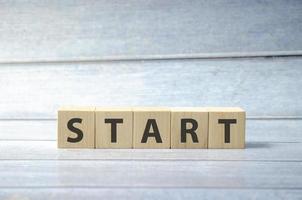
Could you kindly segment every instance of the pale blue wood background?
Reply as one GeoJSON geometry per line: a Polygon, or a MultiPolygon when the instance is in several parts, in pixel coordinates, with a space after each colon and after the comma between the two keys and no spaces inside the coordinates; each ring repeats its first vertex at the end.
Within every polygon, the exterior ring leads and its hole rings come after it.
{"type": "Polygon", "coordinates": [[[301,57],[283,58],[223,59],[203,60],[199,59],[179,60],[144,61],[123,61],[90,63],[38,64],[14,65],[10,64],[2,65],[0,72],[1,80],[0,88],[2,95],[6,98],[0,98],[0,118],[19,119],[43,118],[52,119],[56,118],[56,111],[61,105],[133,106],[240,106],[247,110],[247,117],[300,117],[302,113],[302,96],[300,92],[302,84],[302,61],[301,57]]]}
{"type": "Polygon", "coordinates": [[[302,89],[302,0],[226,1],[159,1],[155,0],[141,1],[58,1],[19,1],[0,1],[0,199],[173,199],[302,199],[302,131],[302,89]],[[56,111],[60,105],[74,105],[191,106],[241,106],[247,110],[247,148],[242,150],[69,150],[56,148],[56,111]]]}
{"type": "Polygon", "coordinates": [[[134,57],[146,55],[163,55],[211,53],[274,51],[301,51],[302,41],[301,35],[302,29],[302,6],[300,0],[266,0],[260,1],[238,0],[206,0],[202,1],[196,0],[189,1],[175,0],[149,0],[145,1],[133,0],[128,1],[116,0],[109,2],[105,0],[98,1],[94,0],[87,2],[82,0],[26,1],[1,1],[0,56],[0,61],[39,60],[64,60],[97,59],[111,57],[134,57]]]}

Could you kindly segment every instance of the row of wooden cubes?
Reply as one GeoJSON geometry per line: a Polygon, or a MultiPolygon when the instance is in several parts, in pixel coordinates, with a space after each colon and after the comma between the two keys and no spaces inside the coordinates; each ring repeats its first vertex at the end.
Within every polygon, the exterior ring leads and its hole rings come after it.
{"type": "Polygon", "coordinates": [[[245,148],[245,111],[240,108],[231,108],[227,107],[221,108],[203,108],[199,107],[181,108],[159,108],[155,107],[133,108],[128,108],[78,107],[65,107],[58,110],[58,147],[61,148],[202,148],[245,148]]]}

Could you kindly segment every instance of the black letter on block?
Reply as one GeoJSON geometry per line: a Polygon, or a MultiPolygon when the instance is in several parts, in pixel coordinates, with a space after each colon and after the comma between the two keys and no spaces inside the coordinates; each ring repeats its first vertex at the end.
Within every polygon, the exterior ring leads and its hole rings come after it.
{"type": "Polygon", "coordinates": [[[146,143],[149,136],[150,137],[155,137],[156,142],[158,143],[162,143],[162,140],[160,136],[160,132],[159,132],[157,124],[155,119],[148,119],[144,132],[141,142],[142,143],[146,143]],[[151,132],[149,132],[151,127],[151,125],[153,129],[153,133],[151,132]]]}
{"type": "Polygon", "coordinates": [[[236,124],[237,122],[237,120],[235,119],[218,119],[218,123],[220,124],[224,124],[225,126],[224,125],[225,129],[225,143],[230,143],[230,124],[236,124]]]}
{"type": "Polygon", "coordinates": [[[111,143],[116,143],[117,141],[117,123],[123,123],[123,119],[105,119],[105,123],[111,123],[111,143]]]}
{"type": "Polygon", "coordinates": [[[192,119],[181,119],[181,143],[186,143],[186,133],[192,134],[191,135],[193,143],[198,143],[198,139],[197,135],[195,131],[197,130],[198,126],[198,124],[196,120],[192,119]],[[191,123],[192,124],[192,128],[190,129],[186,129],[186,127],[187,123],[191,123]]]}
{"type": "Polygon", "coordinates": [[[75,138],[68,137],[67,140],[67,141],[71,143],[75,143],[80,142],[83,138],[83,132],[79,129],[73,126],[74,123],[82,123],[82,119],[78,118],[73,118],[69,120],[67,126],[69,130],[77,134],[77,137],[75,138]]]}

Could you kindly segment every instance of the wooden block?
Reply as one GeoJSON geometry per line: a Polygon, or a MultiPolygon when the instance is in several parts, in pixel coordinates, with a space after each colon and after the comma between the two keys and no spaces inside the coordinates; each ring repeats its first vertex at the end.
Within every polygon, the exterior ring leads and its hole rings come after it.
{"type": "Polygon", "coordinates": [[[132,148],[132,142],[133,140],[132,135],[133,117],[133,113],[131,108],[96,108],[96,148],[132,148]]]}
{"type": "Polygon", "coordinates": [[[133,130],[134,138],[133,142],[134,148],[170,148],[170,110],[166,108],[135,108],[133,118],[134,123],[133,130]]]}
{"type": "Polygon", "coordinates": [[[95,148],[95,126],[94,128],[95,122],[94,123],[95,116],[95,112],[94,114],[95,108],[93,107],[85,107],[87,108],[79,107],[65,107],[58,110],[58,148],[95,148]]]}
{"type": "Polygon", "coordinates": [[[210,148],[224,148],[224,149],[228,148],[232,149],[243,148],[245,147],[245,122],[246,118],[245,111],[240,108],[209,108],[209,132],[208,139],[209,137],[208,146],[210,148]]]}
{"type": "Polygon", "coordinates": [[[172,108],[171,111],[171,148],[207,148],[208,138],[208,112],[206,108],[201,108],[195,107],[197,108],[172,108]]]}

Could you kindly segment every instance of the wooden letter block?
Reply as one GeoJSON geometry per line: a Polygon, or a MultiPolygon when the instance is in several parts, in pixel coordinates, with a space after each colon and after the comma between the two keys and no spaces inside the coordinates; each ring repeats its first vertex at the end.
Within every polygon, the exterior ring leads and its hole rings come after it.
{"type": "Polygon", "coordinates": [[[134,122],[133,127],[134,139],[133,144],[134,142],[134,148],[170,148],[170,110],[163,108],[137,108],[133,110],[134,112],[134,122]]]}
{"type": "Polygon", "coordinates": [[[208,147],[211,148],[224,148],[222,149],[231,148],[229,149],[244,148],[245,146],[245,111],[240,108],[209,108],[209,133],[208,137],[209,137],[208,147]]]}
{"type": "Polygon", "coordinates": [[[171,148],[180,148],[184,149],[185,148],[207,148],[208,140],[208,113],[207,109],[203,108],[173,108],[171,111],[171,148]]]}
{"type": "Polygon", "coordinates": [[[95,108],[93,107],[82,108],[72,107],[67,107],[59,109],[58,114],[58,148],[95,148],[95,127],[94,129],[95,108]]]}
{"type": "Polygon", "coordinates": [[[132,148],[132,139],[133,141],[132,135],[133,117],[133,113],[131,108],[96,108],[96,148],[132,148]]]}

